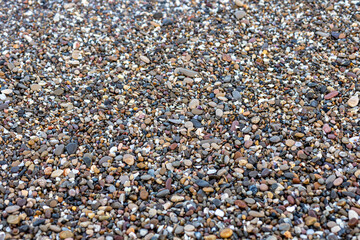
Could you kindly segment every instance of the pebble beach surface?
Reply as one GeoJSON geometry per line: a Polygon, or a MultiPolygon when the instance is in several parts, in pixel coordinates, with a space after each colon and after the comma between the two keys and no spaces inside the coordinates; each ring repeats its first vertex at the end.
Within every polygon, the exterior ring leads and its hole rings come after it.
{"type": "Polygon", "coordinates": [[[359,218],[360,210],[360,162],[359,61],[360,1],[326,1],[304,0],[295,1],[199,0],[144,0],[100,1],[90,0],[68,1],[0,0],[0,239],[97,239],[108,240],[143,239],[148,240],[285,239],[358,239],[360,232],[359,218]]]}

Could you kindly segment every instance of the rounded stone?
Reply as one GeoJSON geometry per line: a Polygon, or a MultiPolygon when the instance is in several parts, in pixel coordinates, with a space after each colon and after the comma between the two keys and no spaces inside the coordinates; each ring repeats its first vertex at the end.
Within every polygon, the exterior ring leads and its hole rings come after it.
{"type": "Polygon", "coordinates": [[[133,155],[129,154],[125,154],[123,157],[123,160],[126,164],[132,166],[130,165],[134,165],[135,161],[135,157],[133,155]]]}
{"type": "Polygon", "coordinates": [[[229,228],[227,228],[223,229],[220,233],[220,237],[224,239],[226,238],[230,238],[233,234],[233,230],[229,228]]]}
{"type": "Polygon", "coordinates": [[[62,239],[72,238],[74,235],[72,231],[68,231],[68,230],[66,231],[62,231],[59,233],[59,237],[62,239]]]}

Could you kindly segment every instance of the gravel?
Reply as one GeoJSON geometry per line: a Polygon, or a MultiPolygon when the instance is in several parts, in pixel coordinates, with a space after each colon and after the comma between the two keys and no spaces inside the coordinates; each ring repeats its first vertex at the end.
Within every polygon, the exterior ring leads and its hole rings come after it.
{"type": "Polygon", "coordinates": [[[360,192],[359,185],[360,172],[359,53],[359,3],[355,1],[250,1],[244,0],[122,1],[17,1],[11,0],[1,5],[0,98],[0,210],[1,216],[0,239],[95,239],[112,240],[135,239],[208,239],[354,239],[359,237],[360,192]]]}

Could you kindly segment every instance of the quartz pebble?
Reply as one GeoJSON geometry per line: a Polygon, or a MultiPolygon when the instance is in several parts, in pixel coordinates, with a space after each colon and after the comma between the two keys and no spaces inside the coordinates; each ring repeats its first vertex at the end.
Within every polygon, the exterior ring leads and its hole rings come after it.
{"type": "Polygon", "coordinates": [[[239,10],[235,12],[235,15],[237,19],[241,19],[246,16],[246,15],[245,11],[239,10]]]}
{"type": "Polygon", "coordinates": [[[149,63],[150,63],[149,57],[148,59],[146,56],[140,56],[140,59],[144,62],[148,64],[149,63]]]}
{"type": "Polygon", "coordinates": [[[348,101],[347,100],[347,104],[351,107],[354,107],[358,105],[359,101],[359,97],[357,95],[355,96],[350,97],[348,101]]]}

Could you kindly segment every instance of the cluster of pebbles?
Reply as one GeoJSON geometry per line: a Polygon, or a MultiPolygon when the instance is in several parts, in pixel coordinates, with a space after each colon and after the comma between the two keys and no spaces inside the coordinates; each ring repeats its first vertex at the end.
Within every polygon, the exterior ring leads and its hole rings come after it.
{"type": "Polygon", "coordinates": [[[0,239],[96,239],[111,240],[134,239],[193,239],[197,240],[234,239],[357,239],[360,235],[360,163],[359,60],[360,2],[355,0],[334,1],[296,0],[242,0],[112,0],[106,1],[84,0],[65,1],[59,0],[1,0],[0,5],[0,168],[0,239]]]}

